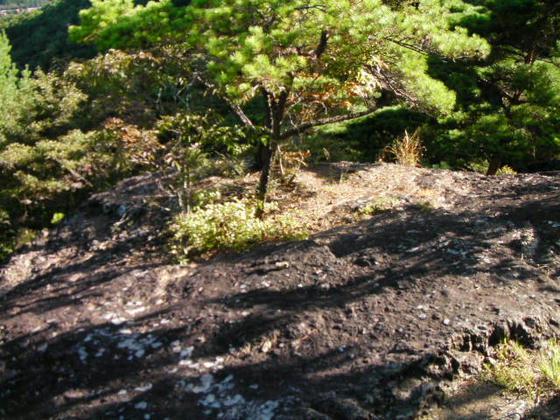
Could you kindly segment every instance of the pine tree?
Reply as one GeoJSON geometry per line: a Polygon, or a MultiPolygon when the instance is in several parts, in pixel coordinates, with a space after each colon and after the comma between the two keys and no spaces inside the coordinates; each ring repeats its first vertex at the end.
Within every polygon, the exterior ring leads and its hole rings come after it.
{"type": "Polygon", "coordinates": [[[262,208],[266,194],[272,160],[280,143],[312,127],[367,115],[376,109],[376,101],[382,92],[390,92],[396,97],[429,111],[448,112],[454,107],[455,95],[445,85],[429,76],[427,58],[433,55],[455,59],[467,56],[483,56],[489,51],[486,43],[480,36],[471,36],[461,27],[450,29],[446,17],[449,12],[447,1],[426,0],[390,6],[379,0],[326,0],[316,3],[305,0],[193,0],[189,6],[175,7],[172,1],[151,2],[144,6],[134,6],[132,0],[92,0],[92,8],[81,12],[81,26],[70,29],[72,39],[94,42],[101,51],[110,48],[140,48],[160,43],[176,43],[186,51],[194,75],[209,89],[223,98],[243,124],[251,128],[262,127],[267,136],[264,152],[263,167],[257,193],[262,208]],[[264,118],[258,122],[249,118],[242,107],[258,95],[262,100],[264,118]]]}
{"type": "Polygon", "coordinates": [[[5,142],[6,133],[10,131],[16,123],[15,121],[17,117],[24,109],[27,103],[27,99],[25,95],[29,86],[30,75],[27,70],[20,73],[12,61],[10,53],[11,49],[10,43],[4,31],[0,31],[0,109],[4,111],[0,113],[0,150],[5,142]]]}
{"type": "MultiPolygon", "coordinates": [[[[17,70],[12,63],[10,53],[11,48],[8,40],[4,32],[0,32],[0,109],[10,109],[8,101],[12,97],[14,92],[17,88],[17,70]]],[[[2,124],[0,120],[0,131],[2,124]]]]}
{"type": "Polygon", "coordinates": [[[432,72],[439,75],[458,92],[458,106],[454,115],[440,122],[445,124],[443,129],[439,129],[438,141],[431,145],[434,152],[439,148],[443,160],[447,153],[467,162],[483,158],[487,163],[487,174],[494,174],[501,165],[508,164],[522,169],[532,163],[541,163],[554,158],[560,153],[560,20],[560,4],[555,0],[486,0],[477,2],[477,6],[466,6],[456,9],[455,21],[484,37],[491,43],[492,53],[482,62],[451,63],[439,62],[432,65],[432,72]]]}

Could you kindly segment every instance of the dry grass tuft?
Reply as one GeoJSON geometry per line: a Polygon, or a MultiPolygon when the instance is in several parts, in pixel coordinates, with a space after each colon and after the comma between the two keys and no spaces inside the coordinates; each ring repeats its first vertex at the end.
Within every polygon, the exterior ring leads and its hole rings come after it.
{"type": "Polygon", "coordinates": [[[397,163],[407,166],[419,166],[424,148],[423,146],[417,130],[411,135],[405,130],[404,137],[395,139],[392,144],[385,149],[385,152],[394,156],[397,163]]]}

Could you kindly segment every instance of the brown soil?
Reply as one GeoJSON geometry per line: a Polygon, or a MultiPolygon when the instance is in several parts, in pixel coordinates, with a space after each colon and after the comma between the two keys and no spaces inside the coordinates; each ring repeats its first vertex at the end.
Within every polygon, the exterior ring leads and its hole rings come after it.
{"type": "MultiPolygon", "coordinates": [[[[511,336],[531,346],[560,332],[560,173],[489,177],[474,174],[385,165],[340,164],[303,171],[292,189],[278,188],[274,195],[283,201],[284,211],[296,211],[313,234],[306,241],[265,245],[243,254],[223,255],[183,267],[163,264],[166,213],[155,205],[155,176],[147,174],[124,181],[113,191],[93,196],[76,214],[13,256],[0,270],[0,419],[82,419],[86,418],[137,419],[404,419],[417,417],[478,419],[507,417],[512,409],[519,418],[555,418],[557,403],[516,405],[501,398],[498,411],[459,411],[495,392],[469,381],[502,338],[511,336]],[[452,391],[448,381],[460,375],[464,386],[452,391]]],[[[247,191],[248,179],[225,187],[247,191]]]]}

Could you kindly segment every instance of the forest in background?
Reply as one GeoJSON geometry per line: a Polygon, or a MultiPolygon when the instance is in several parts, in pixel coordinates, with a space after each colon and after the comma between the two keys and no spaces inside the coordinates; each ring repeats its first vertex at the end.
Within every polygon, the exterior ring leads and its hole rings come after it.
{"type": "Polygon", "coordinates": [[[560,150],[560,6],[555,0],[459,0],[404,2],[388,0],[363,2],[361,17],[353,2],[324,1],[316,8],[305,2],[219,1],[190,3],[179,0],[154,2],[52,0],[39,11],[0,18],[0,86],[0,109],[5,110],[0,117],[0,258],[7,256],[42,228],[57,223],[91,191],[107,187],[138,171],[176,168],[177,179],[169,186],[177,198],[177,212],[198,205],[189,188],[198,176],[215,173],[233,176],[248,170],[261,169],[260,197],[264,203],[271,161],[280,153],[305,152],[309,161],[339,160],[372,161],[390,157],[396,139],[415,137],[422,151],[421,166],[494,173],[558,169],[560,150]],[[335,21],[328,13],[338,7],[335,21]],[[75,25],[69,40],[68,26],[75,25]]]}
{"type": "Polygon", "coordinates": [[[18,7],[22,8],[33,7],[40,7],[46,4],[52,0],[0,0],[0,7],[18,7]]]}

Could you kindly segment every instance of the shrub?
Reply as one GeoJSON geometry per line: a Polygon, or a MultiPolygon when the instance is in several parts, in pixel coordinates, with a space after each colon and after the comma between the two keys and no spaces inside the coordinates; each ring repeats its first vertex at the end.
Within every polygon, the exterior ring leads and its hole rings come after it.
{"type": "Polygon", "coordinates": [[[405,131],[404,137],[395,139],[392,144],[385,149],[385,153],[393,154],[398,164],[409,166],[417,166],[420,162],[422,155],[423,148],[417,130],[410,136],[406,130],[405,131]]]}
{"type": "Polygon", "coordinates": [[[364,206],[365,207],[361,207],[357,210],[360,215],[367,216],[384,212],[389,211],[401,203],[397,198],[393,197],[388,197],[382,196],[364,206]]]}
{"type": "Polygon", "coordinates": [[[540,371],[551,385],[555,387],[557,393],[560,392],[560,342],[549,341],[544,350],[540,352],[538,359],[538,367],[540,371]]]}
{"type": "Polygon", "coordinates": [[[309,150],[301,151],[303,150],[290,151],[280,147],[278,147],[277,155],[276,158],[278,170],[280,176],[279,178],[280,182],[286,185],[294,184],[293,183],[302,166],[307,167],[307,160],[311,157],[311,153],[309,150]]]}
{"type": "MultiPolygon", "coordinates": [[[[292,217],[285,215],[271,215],[263,220],[255,217],[255,203],[248,201],[236,199],[225,203],[210,204],[191,213],[181,213],[176,216],[171,226],[173,235],[171,247],[173,252],[181,262],[189,256],[219,250],[229,250],[240,251],[245,250],[260,242],[276,240],[292,240],[303,239],[307,236],[305,231],[292,217]]],[[[270,204],[266,211],[272,211],[270,204]]]]}
{"type": "Polygon", "coordinates": [[[492,366],[486,366],[486,373],[491,380],[511,391],[526,395],[535,400],[546,394],[560,394],[560,342],[551,340],[539,351],[531,351],[512,341],[505,342],[498,347],[497,360],[492,366]]]}
{"type": "Polygon", "coordinates": [[[311,161],[315,162],[320,161],[350,161],[371,162],[378,159],[387,144],[387,139],[395,138],[406,130],[413,132],[428,120],[427,115],[399,106],[384,107],[372,115],[348,121],[340,122],[317,128],[314,133],[305,136],[295,145],[302,149],[309,149],[311,153],[311,161]]]}
{"type": "Polygon", "coordinates": [[[509,166],[505,165],[506,166],[503,166],[497,170],[496,175],[514,175],[518,173],[514,170],[514,169],[509,166]]]}
{"type": "Polygon", "coordinates": [[[0,261],[1,261],[12,252],[13,252],[14,246],[15,235],[12,228],[12,224],[8,212],[0,208],[0,261]]]}

